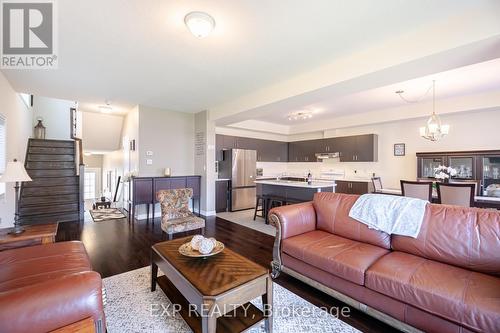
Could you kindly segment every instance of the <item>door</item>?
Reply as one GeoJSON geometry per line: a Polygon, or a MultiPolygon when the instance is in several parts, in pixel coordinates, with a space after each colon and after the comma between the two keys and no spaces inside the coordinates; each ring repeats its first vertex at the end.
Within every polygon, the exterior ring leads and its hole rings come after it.
{"type": "Polygon", "coordinates": [[[244,186],[255,186],[256,172],[256,166],[257,154],[256,150],[244,150],[245,166],[244,170],[245,170],[244,186]]]}
{"type": "Polygon", "coordinates": [[[98,198],[102,192],[101,187],[101,168],[85,168],[84,181],[84,199],[86,200],[98,198]]]}
{"type": "Polygon", "coordinates": [[[251,209],[255,207],[256,195],[256,187],[250,187],[248,188],[242,188],[232,189],[231,194],[231,211],[234,211],[247,209],[251,209]]]}

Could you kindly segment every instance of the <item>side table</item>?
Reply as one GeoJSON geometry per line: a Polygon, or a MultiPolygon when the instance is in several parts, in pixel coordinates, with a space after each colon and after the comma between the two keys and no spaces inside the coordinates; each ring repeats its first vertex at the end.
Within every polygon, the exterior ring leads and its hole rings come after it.
{"type": "Polygon", "coordinates": [[[14,228],[8,228],[0,229],[0,251],[16,248],[50,243],[54,243],[58,227],[58,223],[52,223],[48,224],[32,225],[22,226],[26,230],[22,233],[16,235],[8,233],[14,228]]]}

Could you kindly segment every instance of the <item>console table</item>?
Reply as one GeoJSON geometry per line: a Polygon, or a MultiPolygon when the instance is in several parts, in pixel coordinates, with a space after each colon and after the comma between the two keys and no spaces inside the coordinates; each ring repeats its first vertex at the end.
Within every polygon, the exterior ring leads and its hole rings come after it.
{"type": "Polygon", "coordinates": [[[156,195],[157,191],[170,189],[191,188],[193,189],[193,198],[192,196],[193,211],[196,202],[198,207],[197,212],[200,216],[201,176],[197,175],[192,175],[190,176],[155,177],[132,177],[129,186],[129,218],[135,216],[135,207],[138,205],[147,205],[147,217],[149,220],[149,209],[152,204],[152,215],[154,220],[155,213],[156,195]]]}

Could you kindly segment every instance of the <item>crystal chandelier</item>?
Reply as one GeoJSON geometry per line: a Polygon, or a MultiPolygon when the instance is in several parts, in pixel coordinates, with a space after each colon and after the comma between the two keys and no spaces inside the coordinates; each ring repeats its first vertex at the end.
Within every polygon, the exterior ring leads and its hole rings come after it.
{"type": "Polygon", "coordinates": [[[435,82],[434,80],[432,85],[433,95],[433,110],[432,114],[424,127],[420,127],[420,136],[425,139],[432,141],[437,141],[439,140],[449,133],[449,125],[443,125],[439,117],[435,112],[435,82]]]}

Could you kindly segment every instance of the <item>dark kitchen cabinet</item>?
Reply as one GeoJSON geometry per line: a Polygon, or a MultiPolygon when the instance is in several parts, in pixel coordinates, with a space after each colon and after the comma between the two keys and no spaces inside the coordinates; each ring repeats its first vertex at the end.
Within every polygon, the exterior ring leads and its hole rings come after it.
{"type": "Polygon", "coordinates": [[[318,144],[318,140],[309,140],[305,141],[289,142],[288,151],[289,156],[288,161],[291,162],[316,162],[317,160],[315,156],[318,144]]]}
{"type": "Polygon", "coordinates": [[[316,153],[334,153],[338,152],[338,149],[336,144],[335,143],[335,138],[329,138],[325,139],[315,140],[316,142],[315,146],[316,148],[316,153]]]}
{"type": "Polygon", "coordinates": [[[369,193],[373,192],[373,187],[371,183],[370,182],[356,181],[345,181],[337,180],[336,183],[335,193],[357,194],[360,195],[369,193]]]}
{"type": "Polygon", "coordinates": [[[374,162],[378,161],[378,135],[374,134],[368,134],[366,135],[360,135],[334,138],[334,144],[340,154],[340,162],[374,162]]]}
{"type": "Polygon", "coordinates": [[[216,212],[224,212],[228,210],[228,205],[229,185],[229,181],[216,181],[215,192],[216,190],[216,203],[215,201],[216,208],[216,212]]]}
{"type": "Polygon", "coordinates": [[[268,162],[288,162],[288,144],[289,143],[285,142],[266,140],[257,140],[257,161],[268,162]]]}

